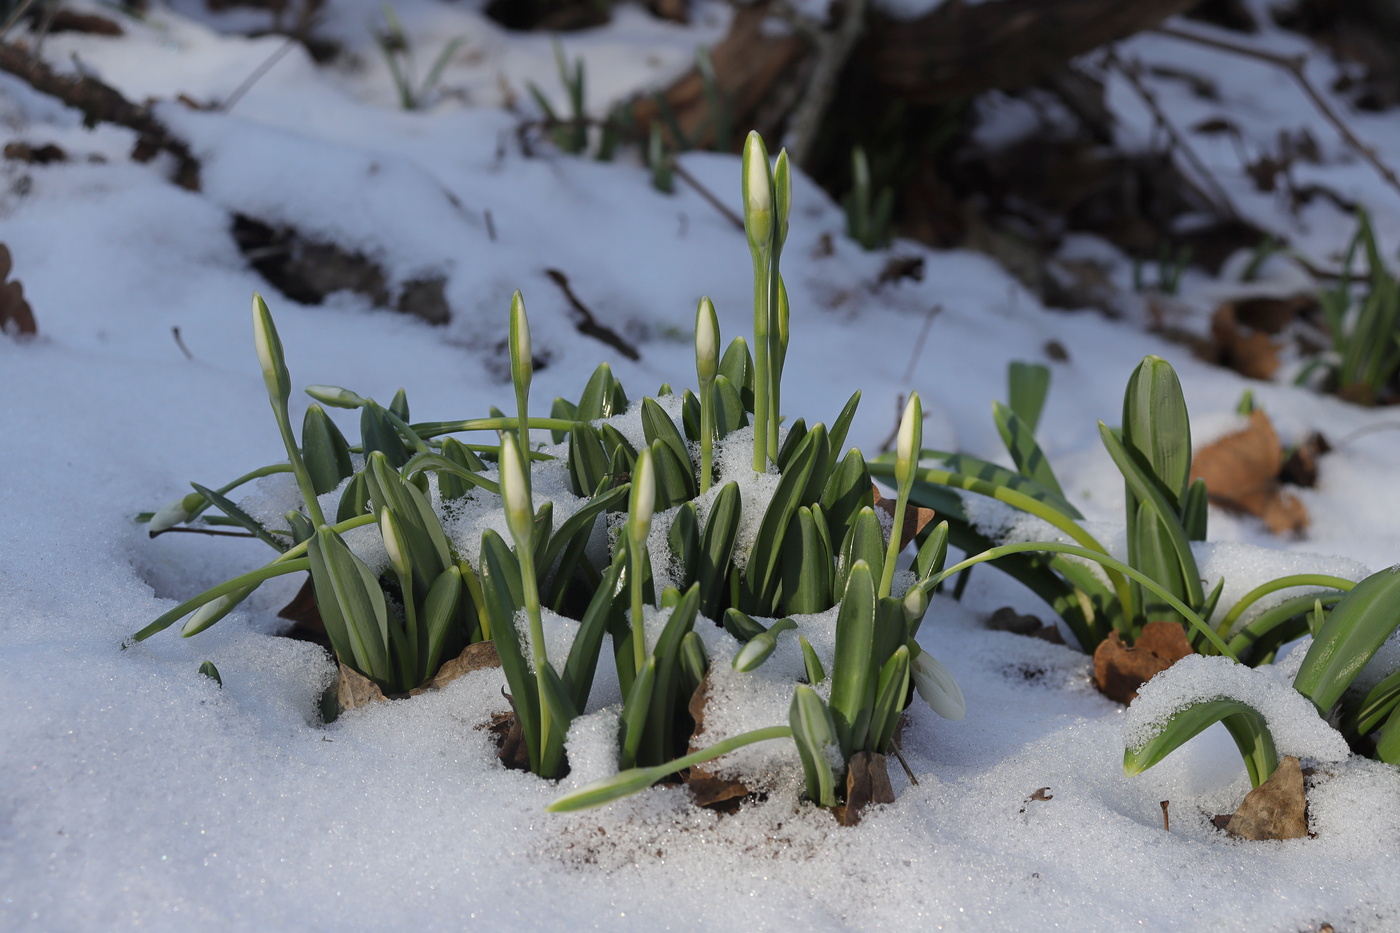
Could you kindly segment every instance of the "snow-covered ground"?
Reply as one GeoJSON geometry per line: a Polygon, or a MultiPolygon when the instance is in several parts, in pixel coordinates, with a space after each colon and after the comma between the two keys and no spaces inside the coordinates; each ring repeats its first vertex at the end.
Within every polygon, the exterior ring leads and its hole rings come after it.
{"type": "MultiPolygon", "coordinates": [[[[5,139],[62,146],[65,164],[0,163],[0,231],[39,323],[40,338],[0,345],[0,930],[176,930],[933,929],[1400,930],[1400,772],[1360,758],[1329,766],[1309,796],[1314,839],[1241,844],[1208,823],[1237,805],[1249,783],[1229,737],[1217,728],[1136,779],[1122,776],[1123,712],[1089,685],[1089,659],[1070,649],[983,628],[985,614],[1002,605],[1045,611],[1000,574],[979,570],[961,604],[937,597],[920,638],[959,678],[968,716],[952,723],[915,704],[902,745],[919,783],[894,773],[898,800],[849,830],[799,799],[793,779],[729,818],[692,808],[683,789],[654,789],[601,810],[555,817],[542,809],[562,788],[500,766],[481,723],[505,707],[500,672],[476,672],[438,693],[352,712],[327,728],[314,710],[332,669],[319,648],[273,635],[296,582],[265,585],[239,612],[191,640],[168,631],[123,651],[121,641],[184,598],[266,559],[258,543],[170,534],[151,541],[133,515],[283,456],[251,344],[249,295],[262,290],[276,317],[296,386],[330,382],[385,401],[404,386],[417,421],[474,417],[515,403],[501,363],[510,293],[524,291],[539,360],[532,398],[577,397],[595,364],[607,360],[632,396],[695,383],[690,331],[701,294],[715,300],[725,339],[749,332],[751,267],[742,233],[688,186],[661,195],[631,153],[611,165],[519,145],[506,97],[524,101],[526,80],[562,101],[548,36],[503,33],[470,4],[398,3],[422,68],[452,36],[466,36],[430,110],[403,113],[370,35],[377,2],[332,0],[323,32],[346,45],[352,64],[319,67],[295,48],[227,113],[190,110],[173,99],[224,100],[282,41],[231,32],[267,23],[264,13],[207,14],[191,1],[122,20],[125,37],[49,36],[45,59],[90,71],[136,100],[158,98],[157,113],[203,162],[201,192],[171,185],[166,161],[131,163],[128,131],[83,128],[80,115],[0,74],[0,121],[5,139]],[[438,329],[344,292],[313,308],[281,296],[241,256],[229,231],[235,211],[341,244],[379,261],[393,289],[417,277],[442,276],[454,320],[438,329]],[[636,362],[575,331],[573,311],[545,269],[558,269],[601,322],[639,346],[636,362]],[[223,673],[222,689],[196,671],[207,658],[223,673]],[[1162,831],[1161,801],[1171,800],[1171,832],[1162,831]]],[[[1145,353],[1165,355],[1181,373],[1198,445],[1237,427],[1236,400],[1250,387],[1287,444],[1318,428],[1335,441],[1316,488],[1298,492],[1313,517],[1306,539],[1277,540],[1255,520],[1213,512],[1202,568],[1237,593],[1278,574],[1317,568],[1354,575],[1400,562],[1399,438],[1392,413],[1362,409],[1285,384],[1250,383],[1128,323],[1047,309],[985,256],[900,244],[871,255],[844,238],[841,210],[799,174],[784,267],[794,313],[783,396],[787,414],[829,422],[855,388],[865,395],[849,441],[872,453],[893,430],[898,395],[917,388],[925,402],[925,445],[997,457],[990,400],[1004,398],[1008,360],[1047,361],[1047,341],[1064,346],[1038,434],[1072,501],[1111,535],[1121,527],[1123,482],[1100,445],[1096,421],[1118,422],[1125,379],[1145,353]],[[923,281],[877,282],[889,255],[922,257],[923,281]]],[[[725,29],[724,7],[698,3],[694,26],[663,25],[624,5],[610,27],[564,41],[587,61],[590,107],[675,74],[725,29]]],[[[1225,149],[1211,157],[1245,212],[1290,233],[1320,262],[1344,248],[1353,220],[1324,204],[1298,220],[1250,194],[1225,149]]],[[[1389,249],[1400,231],[1400,198],[1317,124],[1324,161],[1314,171],[1369,206],[1389,249]]],[[[1314,119],[1280,75],[1244,75],[1232,112],[1263,141],[1314,119]]],[[[738,159],[697,152],[680,160],[710,190],[738,208],[738,159]]],[[[1394,115],[1371,115],[1354,125],[1385,152],[1400,149],[1394,115]]],[[[1185,57],[1174,40],[1149,35],[1127,44],[1135,56],[1185,57]]],[[[1188,124],[1203,117],[1185,100],[1163,99],[1188,124]]],[[[1182,302],[1217,286],[1188,276],[1182,302]]],[[[1122,103],[1126,134],[1150,120],[1122,103]]],[[[1196,63],[1213,73],[1255,66],[1222,60],[1196,63]]]]}

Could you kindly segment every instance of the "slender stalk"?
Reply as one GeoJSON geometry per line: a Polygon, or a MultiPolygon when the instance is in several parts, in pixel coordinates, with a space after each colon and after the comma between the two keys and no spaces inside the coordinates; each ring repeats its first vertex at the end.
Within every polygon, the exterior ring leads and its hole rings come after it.
{"type": "MultiPolygon", "coordinates": [[[[514,431],[518,429],[519,419],[515,417],[492,417],[445,422],[425,422],[412,425],[410,429],[423,438],[430,438],[447,434],[477,431],[498,431],[507,430],[514,431]]],[[[566,432],[581,422],[569,419],[535,417],[527,419],[527,427],[531,429],[554,430],[566,432]]]]}
{"type": "Polygon", "coordinates": [[[976,564],[1013,554],[1031,552],[1048,552],[1069,554],[1094,561],[1129,578],[1158,596],[1179,613],[1223,655],[1237,662],[1238,658],[1200,615],[1155,581],[1138,570],[1103,553],[1079,546],[1050,542],[1028,542],[1017,544],[1001,545],[968,558],[932,577],[925,585],[928,590],[959,572],[976,564]]]}
{"type": "Polygon", "coordinates": [[[1294,586],[1322,586],[1347,591],[1356,586],[1355,582],[1337,576],[1322,574],[1297,574],[1282,577],[1267,582],[1246,593],[1231,609],[1222,620],[1216,631],[1222,638],[1229,637],[1235,623],[1249,607],[1260,599],[1274,592],[1294,586]]]}
{"type": "Polygon", "coordinates": [[[770,338],[769,323],[771,319],[768,307],[769,293],[767,278],[769,269],[768,250],[754,251],[754,351],[755,374],[754,411],[754,433],[752,467],[757,472],[766,472],[769,459],[767,438],[770,415],[769,407],[770,395],[770,338]]]}

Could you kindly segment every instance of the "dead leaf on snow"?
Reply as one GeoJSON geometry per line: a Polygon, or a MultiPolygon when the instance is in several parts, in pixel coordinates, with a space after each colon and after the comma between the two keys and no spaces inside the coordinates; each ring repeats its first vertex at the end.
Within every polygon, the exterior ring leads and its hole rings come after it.
{"type": "Polygon", "coordinates": [[[337,702],[342,712],[368,705],[372,703],[385,701],[387,698],[377,684],[342,663],[339,666],[339,675],[336,693],[337,702]]]}
{"type": "MultiPolygon", "coordinates": [[[[900,542],[901,551],[922,532],[927,525],[936,518],[936,511],[909,503],[906,507],[900,542]]],[[[877,486],[872,486],[874,506],[880,509],[893,519],[895,513],[897,500],[883,497],[877,486]]]]}
{"type": "Polygon", "coordinates": [[[1205,479],[1211,502],[1224,508],[1259,516],[1273,534],[1300,533],[1308,527],[1309,519],[1305,506],[1292,493],[1281,492],[1279,478],[1283,465],[1283,451],[1267,413],[1257,410],[1251,414],[1249,427],[1224,437],[1199,451],[1193,459],[1191,477],[1205,479]]]}
{"type": "Polygon", "coordinates": [[[1252,840],[1279,840],[1301,838],[1308,836],[1304,779],[1298,757],[1285,756],[1270,778],[1247,795],[1238,810],[1228,819],[1223,828],[1232,835],[1252,840]]]}
{"type": "Polygon", "coordinates": [[[1217,309],[1212,319],[1210,340],[1204,345],[1201,353],[1207,360],[1227,367],[1248,378],[1263,380],[1270,380],[1280,367],[1279,348],[1265,331],[1242,327],[1234,303],[1224,303],[1217,309]]]}
{"type": "Polygon", "coordinates": [[[37,334],[37,328],[31,307],[24,296],[22,283],[16,281],[7,281],[12,267],[11,255],[5,244],[0,244],[0,333],[27,336],[37,334]]]}
{"type": "Polygon", "coordinates": [[[859,751],[852,756],[847,770],[846,791],[846,803],[832,808],[833,815],[842,826],[858,825],[866,808],[871,805],[895,803],[895,796],[889,779],[886,755],[867,751],[859,751]]]}
{"type": "MultiPolygon", "coordinates": [[[[743,798],[752,793],[744,784],[736,780],[720,777],[705,769],[702,764],[691,767],[685,782],[697,806],[729,811],[743,798]]],[[[688,710],[696,723],[688,751],[693,752],[700,748],[695,739],[703,730],[705,709],[708,701],[709,679],[708,674],[690,698],[688,710]]]]}
{"type": "Polygon", "coordinates": [[[1098,646],[1094,654],[1094,683],[1106,697],[1126,705],[1136,698],[1138,689],[1156,674],[1168,668],[1178,660],[1194,653],[1181,624],[1169,621],[1154,621],[1146,624],[1133,646],[1127,646],[1118,633],[1114,632],[1098,646]]]}

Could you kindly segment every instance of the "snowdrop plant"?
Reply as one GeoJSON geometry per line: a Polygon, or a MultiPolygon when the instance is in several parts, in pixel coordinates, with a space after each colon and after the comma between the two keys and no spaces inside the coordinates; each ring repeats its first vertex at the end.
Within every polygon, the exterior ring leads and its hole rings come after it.
{"type": "MultiPolygon", "coordinates": [[[[1325,618],[1319,602],[1313,615],[1314,635],[1291,686],[1311,703],[1317,715],[1336,724],[1351,748],[1365,750],[1383,762],[1400,765],[1400,670],[1379,672],[1385,676],[1361,678],[1382,644],[1400,627],[1400,567],[1392,567],[1364,579],[1348,592],[1325,618]]],[[[1264,712],[1245,698],[1232,696],[1223,683],[1220,691],[1198,688],[1196,697],[1153,725],[1146,739],[1125,749],[1124,770],[1130,777],[1146,770],[1209,726],[1222,721],[1234,738],[1254,787],[1266,781],[1279,763],[1272,727],[1264,712]]],[[[1170,680],[1171,669],[1157,676],[1170,680]]]]}
{"type": "MultiPolygon", "coordinates": [[[[1182,623],[1196,650],[1259,663],[1270,659],[1280,645],[1302,633],[1315,598],[1333,605],[1353,582],[1329,575],[1303,574],[1280,577],[1245,595],[1212,625],[1224,581],[1205,594],[1190,543],[1206,539],[1207,494],[1203,481],[1189,482],[1191,451],[1189,421],[1179,381],[1169,362],[1150,355],[1134,371],[1125,390],[1122,429],[1099,425],[1102,442],[1125,480],[1128,562],[1120,562],[1084,527],[1082,515],[1070,504],[1034,435],[1050,381],[1046,367],[1011,364],[1009,406],[994,402],[994,418],[1015,470],[962,454],[923,449],[911,492],[912,501],[934,509],[949,520],[952,543],[972,556],[946,574],[990,560],[1041,597],[1064,620],[1083,649],[1091,652],[1114,630],[1131,642],[1147,621],[1166,619],[1182,623]],[[958,493],[969,492],[993,498],[1047,522],[1074,543],[1034,542],[999,546],[973,524],[958,493]],[[1239,626],[1246,609],[1273,592],[1300,585],[1321,586],[1328,590],[1295,597],[1239,626]],[[1102,568],[1102,577],[1083,562],[1087,559],[1102,568]]],[[[895,478],[895,462],[886,456],[870,466],[872,476],[895,478]]]]}
{"type": "Polygon", "coordinates": [[[410,111],[421,109],[436,87],[452,57],[465,42],[465,37],[455,37],[448,42],[432,63],[421,82],[417,80],[414,54],[412,44],[392,4],[386,2],[381,7],[386,28],[374,32],[375,41],[384,56],[396,89],[402,109],[410,111]]]}

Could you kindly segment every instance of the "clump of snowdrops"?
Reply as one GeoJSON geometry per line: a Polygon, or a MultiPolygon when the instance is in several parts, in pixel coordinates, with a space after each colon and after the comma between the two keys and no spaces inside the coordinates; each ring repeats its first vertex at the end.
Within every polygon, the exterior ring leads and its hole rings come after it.
{"type": "Polygon", "coordinates": [[[291,380],[271,313],[259,295],[253,298],[254,341],[288,462],[258,468],[217,489],[201,486],[148,517],[152,534],[200,521],[239,525],[279,552],[272,561],[175,606],[133,637],[142,640],[182,620],[188,637],[222,620],[268,578],[309,571],[318,609],[337,660],[395,697],[429,682],[443,662],[477,640],[495,641],[531,771],[549,779],[568,772],[565,734],[588,705],[603,646],[609,643],[624,699],[618,719],[618,774],[555,801],[556,811],[599,805],[757,741],[794,741],[812,800],[833,807],[844,798],[846,769],[855,754],[889,752],[900,716],[916,689],[939,714],[960,719],[963,700],[952,675],[915,641],[947,555],[948,525],[924,530],[917,543],[912,583],[896,587],[903,521],[917,473],[922,416],[917,394],[904,412],[893,467],[897,496],[889,535],[875,513],[870,470],[858,448],[839,455],[860,397],[853,396],[830,428],[794,417],[780,430],[781,381],[789,337],[789,305],[779,266],[792,199],[787,153],[771,164],[760,137],[750,134],[741,163],[745,226],[755,275],[752,344],[737,336],[722,355],[717,313],[708,298],[699,301],[695,335],[697,391],[662,391],[633,405],[606,363],[595,371],[577,400],[554,399],[549,418],[530,415],[531,336],[523,298],[512,298],[508,341],[516,412],[450,422],[412,423],[402,391],[387,408],[344,387],[316,386],[298,438],[289,411],[291,380]],[[737,642],[730,665],[742,675],[762,668],[783,639],[797,638],[804,661],[803,683],[794,683],[789,721],[726,737],[694,753],[688,701],[712,666],[701,625],[737,642]],[[273,528],[230,498],[246,482],[290,472],[301,501],[273,528]],[[488,528],[471,558],[444,529],[454,509],[468,503],[503,513],[510,540],[488,528]],[[752,475],[777,474],[771,496],[746,502],[739,480],[717,485],[716,449],[741,442],[752,475]],[[568,519],[555,523],[553,501],[536,493],[542,463],[563,458],[571,497],[568,519]],[[832,652],[824,658],[798,630],[800,619],[836,608],[832,652]],[[382,544],[388,566],[375,570],[346,538],[364,525],[382,544]],[[565,657],[550,657],[546,627],[555,615],[578,623],[565,657]],[[360,443],[352,445],[323,410],[325,405],[360,411],[360,443]],[[746,512],[758,516],[756,538],[740,552],[739,529],[746,512]],[[616,528],[604,557],[589,544],[601,522],[616,528]],[[653,522],[664,522],[667,555],[651,554],[653,522]],[[641,438],[618,429],[629,408],[640,414],[641,438]],[[664,560],[671,586],[658,584],[652,560],[664,560]],[[550,432],[553,445],[537,445],[531,431],[550,432]],[[467,443],[452,435],[486,436],[486,442],[467,443]],[[648,616],[666,621],[649,631],[648,616]]]}

